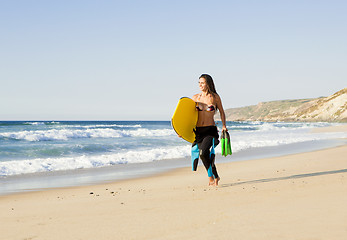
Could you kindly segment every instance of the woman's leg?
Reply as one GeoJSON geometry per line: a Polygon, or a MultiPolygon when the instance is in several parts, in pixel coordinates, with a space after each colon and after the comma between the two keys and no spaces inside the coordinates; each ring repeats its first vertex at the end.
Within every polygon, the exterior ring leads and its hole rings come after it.
{"type": "Polygon", "coordinates": [[[213,175],[217,179],[219,180],[219,178],[216,167],[214,163],[214,156],[210,156],[210,149],[212,145],[213,139],[213,137],[212,136],[208,136],[204,138],[202,142],[198,144],[198,145],[200,152],[200,157],[207,171],[208,171],[211,166],[212,170],[212,173],[214,174],[211,176],[209,176],[211,183],[213,180],[213,182],[218,184],[218,180],[216,183],[214,180],[213,175]]]}

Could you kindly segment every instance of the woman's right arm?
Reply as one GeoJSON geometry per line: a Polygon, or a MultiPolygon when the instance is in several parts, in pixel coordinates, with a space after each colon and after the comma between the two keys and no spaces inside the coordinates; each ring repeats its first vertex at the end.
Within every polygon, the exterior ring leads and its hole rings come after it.
{"type": "Polygon", "coordinates": [[[218,109],[219,109],[221,120],[223,125],[222,130],[228,131],[227,130],[226,123],[226,119],[224,110],[223,108],[221,99],[219,95],[218,94],[216,98],[217,102],[216,100],[217,105],[216,103],[218,109]]]}

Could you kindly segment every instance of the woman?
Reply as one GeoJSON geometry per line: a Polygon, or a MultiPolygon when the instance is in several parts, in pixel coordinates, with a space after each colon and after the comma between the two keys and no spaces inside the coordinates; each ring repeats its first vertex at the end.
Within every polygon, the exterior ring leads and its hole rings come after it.
{"type": "Polygon", "coordinates": [[[199,79],[199,85],[201,93],[194,95],[192,99],[196,102],[196,108],[198,112],[198,119],[195,131],[196,137],[195,141],[192,146],[198,144],[199,154],[201,159],[204,165],[209,174],[209,185],[213,185],[217,186],[220,179],[216,167],[214,163],[214,156],[210,156],[210,149],[212,145],[216,146],[219,142],[218,137],[219,139],[218,130],[214,120],[214,116],[217,110],[219,110],[223,126],[221,129],[227,131],[225,115],[221,100],[221,99],[217,93],[215,87],[213,80],[211,76],[207,74],[202,74],[199,79]],[[209,168],[212,168],[212,173],[209,173],[209,168]]]}

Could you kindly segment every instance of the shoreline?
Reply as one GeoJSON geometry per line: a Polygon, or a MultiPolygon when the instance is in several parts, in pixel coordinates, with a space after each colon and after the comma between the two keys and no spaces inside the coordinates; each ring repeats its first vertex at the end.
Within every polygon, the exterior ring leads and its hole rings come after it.
{"type": "MultiPolygon", "coordinates": [[[[144,178],[163,174],[183,168],[191,167],[190,158],[164,160],[145,163],[124,164],[99,168],[82,169],[63,171],[18,175],[1,178],[0,187],[0,197],[8,195],[56,189],[85,186],[104,184],[144,178]]],[[[330,139],[311,142],[303,142],[274,146],[255,148],[250,149],[234,153],[231,157],[224,158],[219,154],[216,155],[216,161],[217,165],[228,163],[243,161],[248,161],[266,158],[270,158],[302,153],[311,152],[340,146],[347,144],[347,140],[343,139],[330,139]]],[[[203,168],[202,163],[199,161],[199,168],[203,168]]]]}
{"type": "MultiPolygon", "coordinates": [[[[141,152],[140,158],[144,157],[144,160],[141,159],[127,159],[131,154],[130,150],[125,158],[130,161],[118,162],[119,156],[111,156],[116,158],[115,160],[105,155],[106,159],[100,155],[87,154],[85,159],[80,159],[81,155],[76,157],[76,162],[83,161],[78,167],[71,167],[76,165],[73,158],[68,160],[59,158],[54,161],[47,159],[35,159],[31,164],[30,159],[22,166],[17,163],[9,161],[9,166],[5,165],[5,169],[0,167],[4,175],[0,176],[0,195],[60,187],[76,186],[83,185],[89,185],[102,182],[117,181],[125,179],[142,177],[168,171],[177,168],[190,166],[189,146],[181,145],[186,147],[187,152],[179,158],[162,160],[167,155],[164,148],[156,152],[163,158],[155,157],[156,160],[148,161],[146,152],[141,152]],[[25,169],[31,169],[32,173],[19,174],[25,169]],[[58,164],[62,159],[62,167],[58,164]],[[7,168],[10,170],[6,173],[7,168]]],[[[254,129],[266,131],[262,137],[261,131],[254,135],[256,139],[246,138],[253,135],[251,134],[243,136],[243,131],[238,131],[238,123],[234,126],[235,134],[235,141],[231,144],[234,151],[233,156],[225,158],[220,155],[220,147],[217,146],[217,150],[216,163],[228,162],[278,156],[295,153],[311,151],[336,146],[341,144],[341,137],[347,137],[346,133],[314,133],[309,137],[311,129],[307,128],[303,130],[295,130],[297,134],[293,137],[289,136],[289,142],[284,135],[277,139],[273,140],[269,134],[268,128],[275,129],[278,127],[265,125],[265,127],[261,124],[254,129]],[[304,134],[301,139],[300,131],[304,134]],[[252,144],[246,142],[251,140],[252,144]]],[[[313,125],[320,129],[326,124],[313,125]]],[[[246,129],[253,129],[253,123],[250,126],[246,125],[246,129]]],[[[129,126],[136,127],[142,126],[131,123],[129,126]]],[[[114,123],[118,126],[124,126],[120,123],[114,123]]],[[[175,156],[170,149],[170,156],[175,156]]],[[[92,123],[96,126],[103,123],[92,123]]],[[[281,127],[287,128],[286,123],[281,127]]],[[[142,125],[146,130],[148,126],[142,125]]]]}
{"type": "MultiPolygon", "coordinates": [[[[43,191],[47,189],[91,185],[141,178],[168,172],[178,168],[190,167],[190,157],[178,159],[172,159],[143,163],[121,164],[99,168],[81,169],[62,171],[47,172],[30,174],[17,175],[0,178],[0,196],[24,192],[43,191]]],[[[334,147],[346,144],[346,139],[329,139],[325,140],[319,140],[287,144],[275,146],[271,146],[247,149],[235,153],[230,157],[225,158],[218,154],[216,156],[216,161],[217,165],[227,162],[231,162],[282,156],[290,154],[302,153],[307,152],[334,147]]],[[[312,133],[347,132],[347,125],[340,125],[336,126],[315,128],[311,130],[312,133]]]]}
{"type": "Polygon", "coordinates": [[[347,235],[347,226],[345,222],[347,214],[347,163],[345,159],[347,152],[347,143],[342,146],[309,152],[270,158],[224,163],[217,164],[221,177],[220,187],[207,187],[206,170],[201,166],[196,173],[186,167],[148,177],[94,185],[53,189],[41,191],[0,196],[1,239],[180,239],[184,238],[195,239],[204,239],[215,236],[220,239],[246,239],[345,239],[347,235]]]}

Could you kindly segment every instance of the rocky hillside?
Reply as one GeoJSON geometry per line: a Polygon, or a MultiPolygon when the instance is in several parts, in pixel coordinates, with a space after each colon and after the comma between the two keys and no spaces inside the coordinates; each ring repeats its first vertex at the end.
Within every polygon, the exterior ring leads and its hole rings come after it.
{"type": "Polygon", "coordinates": [[[266,102],[262,102],[257,105],[247,106],[248,107],[234,108],[225,110],[227,120],[230,121],[300,121],[317,121],[340,122],[347,122],[347,88],[345,88],[340,91],[328,97],[324,97],[312,99],[286,100],[266,102]]]}

